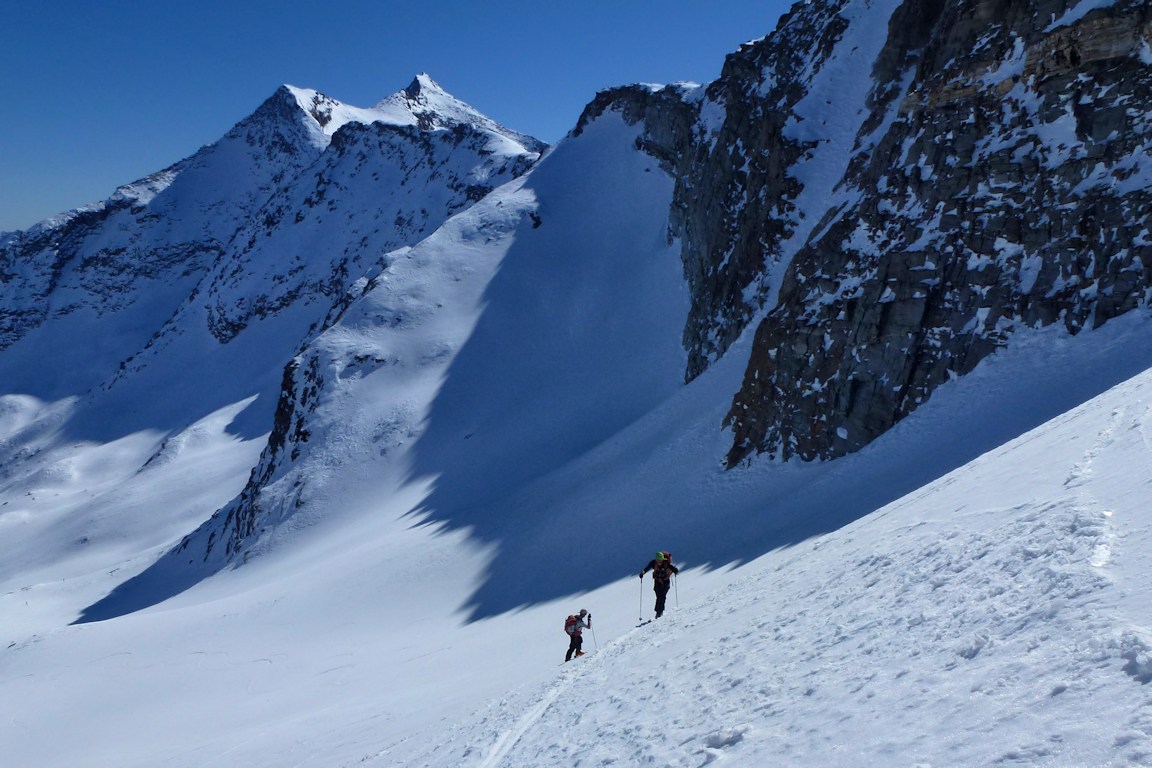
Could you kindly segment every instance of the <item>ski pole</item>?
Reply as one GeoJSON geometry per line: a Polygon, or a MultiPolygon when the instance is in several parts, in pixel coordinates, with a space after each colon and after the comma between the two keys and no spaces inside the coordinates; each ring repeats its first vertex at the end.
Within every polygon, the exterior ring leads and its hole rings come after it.
{"type": "Polygon", "coordinates": [[[640,592],[639,621],[643,622],[643,573],[640,576],[640,592]]]}
{"type": "Polygon", "coordinates": [[[598,649],[598,642],[596,638],[596,634],[593,627],[589,626],[590,631],[591,631],[594,643],[594,651],[598,649]]]}
{"type": "Polygon", "coordinates": [[[673,577],[673,583],[675,591],[676,606],[677,610],[679,608],[678,591],[678,575],[673,577]]]}

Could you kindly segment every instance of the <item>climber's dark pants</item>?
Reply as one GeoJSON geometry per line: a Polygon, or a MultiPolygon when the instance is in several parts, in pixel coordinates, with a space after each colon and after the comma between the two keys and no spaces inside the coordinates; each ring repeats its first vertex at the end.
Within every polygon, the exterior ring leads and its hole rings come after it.
{"type": "Polygon", "coordinates": [[[570,644],[565,658],[565,662],[571,659],[574,653],[582,651],[582,635],[578,633],[570,635],[570,644]]]}
{"type": "Polygon", "coordinates": [[[653,583],[656,597],[655,610],[656,617],[660,617],[665,609],[666,596],[670,588],[670,582],[661,582],[657,581],[653,583]]]}

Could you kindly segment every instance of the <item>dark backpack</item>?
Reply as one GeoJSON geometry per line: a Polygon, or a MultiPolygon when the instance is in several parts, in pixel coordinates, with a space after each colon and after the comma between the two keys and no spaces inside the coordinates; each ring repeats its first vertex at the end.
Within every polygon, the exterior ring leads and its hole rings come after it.
{"type": "Polygon", "coordinates": [[[664,559],[660,560],[654,560],[652,564],[653,576],[654,580],[662,584],[670,582],[672,574],[672,563],[670,555],[664,552],[664,559]]]}

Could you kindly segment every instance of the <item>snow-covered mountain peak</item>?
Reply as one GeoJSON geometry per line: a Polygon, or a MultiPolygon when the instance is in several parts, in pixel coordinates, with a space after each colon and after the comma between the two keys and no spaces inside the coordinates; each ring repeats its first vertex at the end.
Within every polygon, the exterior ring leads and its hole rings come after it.
{"type": "Polygon", "coordinates": [[[427,100],[444,99],[456,101],[449,93],[426,73],[417,73],[410,85],[403,91],[413,99],[423,99],[427,100]]]}
{"type": "Polygon", "coordinates": [[[351,118],[348,114],[346,105],[315,90],[284,84],[281,88],[306,114],[310,116],[322,133],[328,136],[351,118]]]}
{"type": "Polygon", "coordinates": [[[351,123],[370,125],[376,123],[395,126],[410,126],[427,131],[451,129],[461,126],[469,126],[483,132],[499,135],[520,145],[516,151],[540,152],[547,146],[535,138],[508,129],[449,93],[426,73],[417,74],[408,86],[382,100],[372,107],[364,108],[346,104],[315,90],[286,84],[256,113],[267,112],[269,102],[286,103],[294,113],[297,109],[307,117],[302,122],[310,134],[312,143],[320,148],[326,147],[339,129],[351,123]]]}
{"type": "Polygon", "coordinates": [[[934,765],[1152,765],[1152,560],[1152,487],[1145,481],[1152,450],[1152,25],[1147,0],[830,0],[796,4],[772,35],[732,52],[711,84],[626,85],[600,91],[567,137],[543,156],[422,74],[389,98],[363,109],[287,84],[214,144],[53,225],[0,240],[0,687],[21,713],[0,721],[6,764],[56,768],[95,764],[134,768],[395,766],[528,768],[566,762],[695,766],[717,761],[746,765],[934,765]],[[652,580],[636,574],[656,549],[674,551],[680,572],[659,623],[636,626],[654,612],[652,580]],[[561,617],[583,607],[596,613],[582,661],[562,664],[561,617]]]}
{"type": "Polygon", "coordinates": [[[418,124],[422,127],[450,127],[455,124],[481,122],[488,119],[469,105],[453,96],[425,73],[419,73],[407,87],[385,98],[375,108],[392,121],[399,123],[418,124]]]}
{"type": "Polygon", "coordinates": [[[465,125],[487,132],[499,134],[514,140],[531,152],[540,152],[547,146],[533,137],[510,130],[449,93],[426,73],[418,73],[407,87],[389,96],[378,103],[374,109],[376,120],[401,125],[414,125],[424,130],[449,129],[465,125]]]}
{"type": "Polygon", "coordinates": [[[298,107],[307,115],[321,145],[327,145],[330,138],[335,132],[348,123],[361,123],[368,124],[379,121],[406,124],[414,122],[410,119],[393,120],[393,115],[381,113],[378,109],[358,107],[344,103],[313,89],[298,87],[286,84],[281,87],[280,92],[287,94],[298,107]]]}

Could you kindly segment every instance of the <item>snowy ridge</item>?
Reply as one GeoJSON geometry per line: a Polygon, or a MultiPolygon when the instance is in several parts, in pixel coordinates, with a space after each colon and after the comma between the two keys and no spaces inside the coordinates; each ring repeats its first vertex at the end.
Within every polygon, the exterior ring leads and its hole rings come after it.
{"type": "Polygon", "coordinates": [[[370,108],[361,108],[342,103],[315,90],[286,85],[284,89],[293,97],[301,110],[311,117],[319,131],[316,140],[321,146],[327,143],[334,134],[349,123],[381,123],[397,126],[417,126],[423,130],[443,130],[461,126],[468,126],[497,135],[508,137],[521,145],[521,151],[541,152],[546,145],[532,137],[509,130],[449,93],[426,73],[419,73],[407,87],[389,96],[370,108]]]}
{"type": "Polygon", "coordinates": [[[345,125],[351,122],[369,123],[387,117],[375,111],[348,105],[331,98],[316,90],[301,88],[287,84],[282,87],[292,96],[302,112],[310,116],[318,129],[316,141],[318,145],[323,146],[327,144],[333,134],[345,125]]]}

